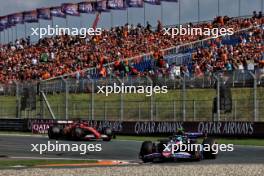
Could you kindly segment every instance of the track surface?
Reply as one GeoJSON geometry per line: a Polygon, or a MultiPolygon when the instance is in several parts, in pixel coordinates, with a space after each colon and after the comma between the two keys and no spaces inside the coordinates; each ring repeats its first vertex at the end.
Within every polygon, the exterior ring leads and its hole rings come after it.
{"type": "MultiPolygon", "coordinates": [[[[0,156],[3,160],[6,157],[22,157],[45,158],[62,158],[83,159],[94,159],[98,160],[102,159],[107,160],[127,160],[131,161],[140,162],[138,158],[138,153],[140,148],[141,142],[131,141],[122,141],[114,140],[110,142],[96,141],[87,142],[85,141],[59,141],[60,144],[64,143],[73,144],[87,144],[91,143],[95,144],[100,143],[102,144],[102,151],[98,152],[90,152],[84,155],[80,155],[79,152],[51,152],[40,155],[38,152],[31,152],[32,147],[31,144],[47,144],[49,139],[47,137],[15,136],[4,136],[0,135],[0,156]]],[[[200,162],[191,162],[192,164],[196,163],[205,164],[213,164],[242,163],[247,164],[260,163],[264,164],[264,147],[235,146],[233,152],[221,152],[216,160],[204,160],[200,162]]],[[[51,141],[51,143],[55,143],[55,141],[51,141]]]]}

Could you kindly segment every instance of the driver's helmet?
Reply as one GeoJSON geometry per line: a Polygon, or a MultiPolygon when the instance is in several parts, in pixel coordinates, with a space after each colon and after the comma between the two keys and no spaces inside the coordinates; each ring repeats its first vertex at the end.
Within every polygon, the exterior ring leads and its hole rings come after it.
{"type": "Polygon", "coordinates": [[[178,128],[176,135],[184,135],[184,130],[181,126],[181,128],[178,128]]]}
{"type": "Polygon", "coordinates": [[[182,136],[178,136],[177,134],[176,139],[176,141],[182,141],[183,140],[182,136]]]}

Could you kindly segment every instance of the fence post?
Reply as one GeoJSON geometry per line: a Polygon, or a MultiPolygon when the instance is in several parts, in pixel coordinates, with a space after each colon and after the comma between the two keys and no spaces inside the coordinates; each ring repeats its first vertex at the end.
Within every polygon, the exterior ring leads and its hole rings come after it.
{"type": "Polygon", "coordinates": [[[256,122],[258,119],[258,115],[257,100],[257,80],[255,74],[254,75],[251,71],[250,74],[252,77],[254,81],[253,90],[254,94],[253,97],[254,101],[253,99],[254,103],[254,121],[256,122]]]}
{"type": "Polygon", "coordinates": [[[41,91],[45,92],[44,91],[46,90],[42,90],[43,85],[42,87],[43,83],[44,85],[44,81],[40,81],[39,86],[39,91],[38,95],[39,93],[40,103],[40,110],[39,115],[40,113],[40,118],[43,119],[44,117],[44,102],[42,94],[41,96],[41,91]]]}
{"type": "Polygon", "coordinates": [[[92,85],[91,98],[91,120],[94,120],[94,89],[95,91],[94,84],[94,80],[92,80],[92,85]]]}
{"type": "MultiPolygon", "coordinates": [[[[152,122],[153,120],[154,122],[154,117],[153,113],[154,103],[153,105],[154,101],[154,97],[153,99],[154,94],[153,93],[150,97],[150,114],[151,118],[150,116],[152,122]]],[[[153,82],[150,77],[146,76],[147,80],[149,80],[149,83],[150,81],[152,88],[153,86],[153,82]]]]}
{"type": "MultiPolygon", "coordinates": [[[[217,94],[217,121],[220,121],[220,81],[219,77],[214,75],[214,77],[216,80],[216,84],[217,84],[216,88],[217,94]]],[[[215,121],[214,115],[213,117],[213,121],[215,121]]]]}
{"type": "Polygon", "coordinates": [[[176,121],[176,103],[174,99],[173,102],[173,120],[176,121]]]}
{"type": "Polygon", "coordinates": [[[220,81],[218,76],[217,79],[217,120],[220,121],[220,81]]]}
{"type": "MultiPolygon", "coordinates": [[[[123,120],[124,112],[124,97],[122,96],[124,96],[122,92],[120,94],[120,120],[122,121],[123,120]]],[[[118,81],[121,87],[123,84],[122,80],[117,77],[117,78],[118,81]]]]}
{"type": "Polygon", "coordinates": [[[185,121],[186,121],[186,76],[184,73],[182,81],[182,120],[185,121]]]}
{"type": "Polygon", "coordinates": [[[193,121],[197,120],[196,119],[196,103],[194,99],[193,101],[193,121]]]}
{"type": "Polygon", "coordinates": [[[107,103],[108,102],[104,101],[104,120],[107,120],[107,103]]]}
{"type": "Polygon", "coordinates": [[[235,100],[234,109],[235,109],[234,112],[234,119],[236,122],[237,118],[237,100],[235,100]]]}
{"type": "Polygon", "coordinates": [[[141,103],[139,101],[138,103],[138,119],[140,122],[141,118],[141,108],[140,107],[141,103]]]}
{"type": "Polygon", "coordinates": [[[20,96],[19,85],[18,83],[15,83],[16,87],[16,112],[17,110],[16,114],[16,118],[21,118],[21,113],[20,102],[20,98],[19,94],[20,96]]]}
{"type": "Polygon", "coordinates": [[[63,81],[65,86],[65,103],[64,101],[65,105],[65,119],[68,120],[68,95],[69,97],[68,93],[69,95],[68,83],[66,79],[62,78],[63,81]]]}
{"type": "Polygon", "coordinates": [[[159,114],[159,109],[158,111],[159,106],[158,108],[158,102],[155,101],[155,119],[156,121],[159,114]]]}

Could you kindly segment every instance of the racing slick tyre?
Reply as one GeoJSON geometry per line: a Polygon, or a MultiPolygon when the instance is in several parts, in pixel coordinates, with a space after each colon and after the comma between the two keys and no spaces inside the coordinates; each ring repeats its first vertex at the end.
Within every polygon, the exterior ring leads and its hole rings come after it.
{"type": "Polygon", "coordinates": [[[78,127],[76,127],[72,132],[72,136],[74,140],[81,140],[84,136],[84,130],[82,128],[78,127]]]}
{"type": "Polygon", "coordinates": [[[157,145],[157,150],[160,154],[161,153],[163,152],[165,148],[164,144],[166,144],[167,145],[169,141],[167,140],[160,140],[160,141],[157,145]]]}
{"type": "Polygon", "coordinates": [[[61,128],[58,126],[52,126],[50,127],[49,127],[48,131],[48,135],[49,139],[57,139],[61,137],[61,128]]]}
{"type": "Polygon", "coordinates": [[[103,139],[103,141],[111,141],[113,135],[112,132],[111,128],[105,128],[103,133],[109,137],[103,139]]]}
{"type": "Polygon", "coordinates": [[[204,139],[202,144],[205,148],[205,145],[209,145],[210,146],[210,150],[208,151],[203,151],[203,155],[204,159],[216,159],[217,155],[218,154],[214,154],[213,146],[214,147],[216,146],[213,144],[217,144],[216,140],[213,138],[208,137],[204,139]]]}
{"type": "Polygon", "coordinates": [[[144,158],[144,156],[149,154],[153,153],[153,143],[150,141],[144,141],[141,146],[140,155],[140,156],[145,164],[147,162],[152,162],[152,159],[148,159],[144,158]]]}

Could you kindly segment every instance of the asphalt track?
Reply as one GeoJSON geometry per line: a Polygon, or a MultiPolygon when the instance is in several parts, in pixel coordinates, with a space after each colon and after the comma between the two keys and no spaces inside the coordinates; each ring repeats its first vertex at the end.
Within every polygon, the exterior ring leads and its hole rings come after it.
{"type": "MultiPolygon", "coordinates": [[[[59,141],[60,144],[64,143],[73,144],[88,144],[92,143],[95,144],[99,143],[102,144],[102,151],[98,152],[89,152],[85,155],[81,155],[80,152],[50,152],[40,155],[39,152],[31,152],[32,148],[31,144],[47,144],[49,140],[47,137],[37,136],[14,136],[0,135],[0,159],[17,158],[40,158],[77,159],[84,159],[107,160],[123,160],[137,163],[141,161],[138,158],[138,153],[142,142],[132,141],[122,141],[114,140],[109,142],[97,141],[59,141]]],[[[234,146],[234,151],[230,152],[220,152],[218,158],[215,160],[204,160],[200,162],[191,162],[192,164],[196,163],[203,164],[253,164],[264,164],[264,147],[244,146],[234,146]]],[[[52,144],[56,142],[51,140],[52,144]]]]}

